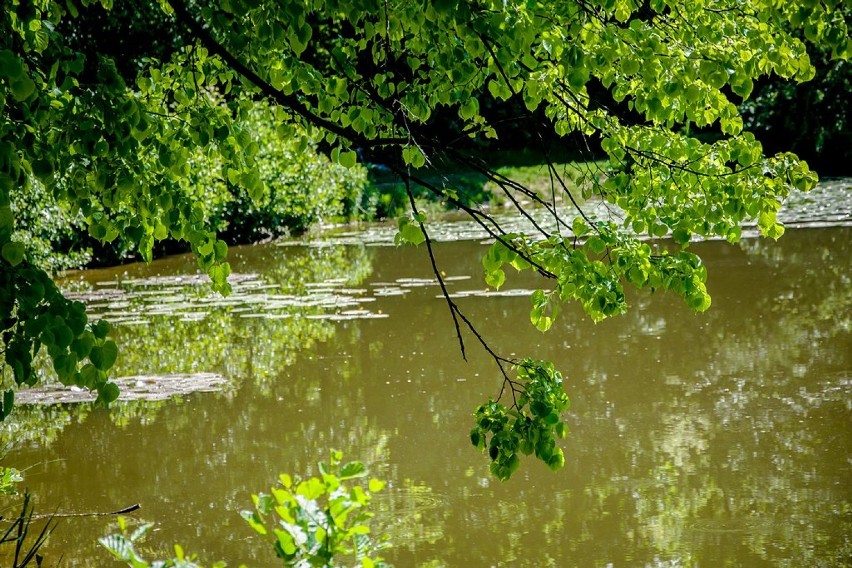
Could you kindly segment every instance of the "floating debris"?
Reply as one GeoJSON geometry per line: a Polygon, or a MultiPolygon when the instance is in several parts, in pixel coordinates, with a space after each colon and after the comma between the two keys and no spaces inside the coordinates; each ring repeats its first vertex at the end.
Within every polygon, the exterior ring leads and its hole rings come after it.
{"type": "MultiPolygon", "coordinates": [[[[529,296],[534,293],[534,290],[524,289],[509,289],[499,290],[479,289],[477,290],[466,290],[450,293],[449,296],[454,299],[468,297],[508,297],[529,296]]],[[[437,295],[436,298],[443,299],[444,295],[437,295]]]]}
{"type": "MultiPolygon", "coordinates": [[[[144,375],[120,377],[112,380],[120,389],[119,401],[143,400],[152,401],[167,400],[175,396],[180,396],[198,392],[219,392],[232,388],[224,376],[214,373],[194,373],[187,374],[144,375]]],[[[42,405],[91,402],[96,401],[96,394],[78,387],[52,384],[28,389],[17,390],[15,394],[15,403],[23,405],[38,404],[42,405]]]]}
{"type": "Polygon", "coordinates": [[[410,292],[410,290],[400,288],[392,287],[386,288],[378,288],[373,291],[375,295],[380,297],[395,296],[401,296],[406,294],[410,292]]]}
{"type": "Polygon", "coordinates": [[[400,278],[396,280],[396,283],[402,286],[407,288],[416,287],[431,286],[435,286],[439,284],[437,279],[406,278],[405,278],[400,278]]]}
{"type": "MultiPolygon", "coordinates": [[[[793,227],[815,227],[849,226],[852,222],[852,181],[848,178],[828,178],[823,180],[810,192],[793,191],[778,214],[778,221],[793,227]]],[[[336,245],[380,246],[395,246],[396,225],[392,223],[370,225],[366,229],[331,231],[310,236],[307,246],[324,247],[336,245]]],[[[541,234],[536,226],[555,234],[570,235],[563,224],[557,222],[552,212],[542,207],[532,207],[526,210],[530,217],[519,216],[513,209],[490,210],[490,217],[507,233],[541,234]]],[[[442,219],[430,220],[426,225],[430,238],[434,242],[481,241],[486,238],[489,245],[492,237],[481,225],[466,216],[449,216],[442,219]]],[[[622,222],[625,214],[618,207],[597,199],[591,199],[580,205],[585,216],[592,219],[622,222]]],[[[573,207],[558,207],[558,214],[569,226],[578,213],[573,207]]],[[[305,245],[304,240],[289,239],[277,242],[277,246],[290,246],[305,245]]],[[[756,222],[744,228],[743,235],[748,237],[758,235],[756,222]]]]}

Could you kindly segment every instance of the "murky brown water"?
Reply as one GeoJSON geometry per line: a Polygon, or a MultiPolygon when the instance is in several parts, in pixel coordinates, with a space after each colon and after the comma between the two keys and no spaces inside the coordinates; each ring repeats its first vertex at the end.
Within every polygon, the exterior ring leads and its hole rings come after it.
{"type": "MultiPolygon", "coordinates": [[[[852,340],[852,259],[849,252],[852,228],[792,229],[777,243],[748,240],[739,248],[716,242],[693,245],[709,266],[713,308],[695,316],[673,295],[634,294],[629,314],[594,326],[569,308],[550,332],[542,335],[529,324],[527,296],[466,294],[458,300],[493,345],[507,355],[549,357],[562,369],[572,401],[564,471],[555,474],[529,460],[509,483],[490,478],[487,460],[468,444],[472,410],[500,389],[495,367],[469,338],[470,362],[460,358],[449,314],[431,278],[425,250],[344,245],[317,247],[264,245],[233,250],[236,294],[227,300],[205,295],[204,286],[191,283],[194,266],[183,258],[84,274],[85,283],[65,284],[100,296],[92,309],[124,318],[115,333],[123,349],[119,374],[218,372],[234,387],[225,393],[190,395],[174,401],[120,405],[111,412],[76,406],[22,409],[16,422],[4,425],[3,440],[16,446],[6,461],[22,469],[42,512],[110,511],[138,502],[143,506],[132,518],[158,523],[147,543],[156,551],[178,542],[204,559],[260,567],[280,565],[237,513],[250,505],[250,493],[266,489],[281,472],[315,473],[315,462],[333,447],[367,463],[390,487],[375,498],[377,521],[397,544],[385,556],[397,566],[838,566],[852,563],[852,340]]],[[[62,520],[47,549],[48,563],[64,555],[62,566],[109,566],[110,560],[94,541],[111,530],[107,519],[62,520]]],[[[469,241],[437,244],[437,254],[455,292],[481,291],[480,244],[469,241]]],[[[533,289],[536,280],[509,278],[509,289],[533,289]]]]}

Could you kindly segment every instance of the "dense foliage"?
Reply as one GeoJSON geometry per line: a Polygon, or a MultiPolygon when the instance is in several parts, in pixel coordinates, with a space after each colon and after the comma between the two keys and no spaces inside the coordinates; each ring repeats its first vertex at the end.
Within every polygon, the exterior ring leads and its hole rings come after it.
{"type": "MultiPolygon", "coordinates": [[[[298,132],[329,147],[332,161],[351,169],[360,155],[384,163],[403,180],[413,217],[400,224],[400,240],[430,243],[425,216],[417,211],[412,188],[418,186],[463,209],[488,230],[497,243],[484,264],[489,284],[502,284],[504,265],[534,270],[554,283],[534,295],[533,323],[546,330],[562,302],[576,298],[595,320],[625,311],[624,284],[674,290],[698,311],[710,306],[701,260],[687,250],[691,238],[720,236],[735,243],[744,223],[756,222],[763,234],[777,239],[783,231],[775,216],[791,189],[812,189],[817,177],[793,154],[764,155],[762,146],[744,128],[737,104],[751,95],[756,79],[769,74],[804,82],[816,72],[796,31],[837,58],[849,57],[848,6],[835,0],[792,3],[773,0],[599,0],[576,2],[336,1],[164,0],[157,19],[176,32],[168,40],[135,47],[131,63],[116,60],[114,50],[91,39],[91,17],[104,15],[92,0],[13,0],[0,17],[0,266],[0,307],[6,363],[17,384],[34,384],[31,357],[45,346],[62,382],[94,389],[107,404],[118,395],[106,375],[118,353],[105,324],[89,325],[82,306],[66,300],[52,285],[19,231],[21,214],[12,210],[12,195],[42,185],[71,220],[81,220],[94,240],[134,242],[141,257],[150,260],[155,243],[168,238],[186,241],[217,290],[228,293],[227,245],[207,222],[211,208],[192,189],[199,179],[197,160],[222,164],[203,173],[240,189],[254,207],[263,207],[271,159],[257,139],[273,130],[284,138],[298,132]],[[592,167],[572,186],[552,167],[551,195],[545,197],[494,171],[430,127],[430,117],[452,115],[464,136],[492,138],[498,131],[481,113],[489,101],[521,100],[528,114],[517,118],[534,140],[572,135],[597,139],[609,160],[604,168],[592,167]],[[524,234],[509,234],[476,203],[465,202],[451,183],[432,183],[418,172],[449,163],[482,171],[523,215],[530,200],[548,209],[552,220],[524,234]],[[592,220],[575,204],[593,196],[612,204],[611,216],[592,220]],[[272,119],[263,126],[255,119],[259,100],[271,105],[272,119]],[[674,242],[672,251],[648,245],[642,238],[669,236],[674,242]]],[[[447,301],[464,351],[461,327],[475,327],[447,294],[447,301]]],[[[509,384],[504,365],[516,363],[491,352],[509,384]]],[[[14,391],[8,391],[2,411],[8,413],[14,391]]],[[[541,402],[528,390],[531,408],[541,402]]]]}
{"type": "MultiPolygon", "coordinates": [[[[247,113],[244,123],[252,132],[258,147],[256,159],[264,190],[253,200],[244,188],[227,180],[227,167],[218,156],[200,151],[191,152],[188,161],[190,165],[188,184],[183,189],[187,198],[199,203],[205,231],[216,232],[228,244],[247,243],[288,233],[300,233],[317,223],[350,219],[362,215],[359,209],[367,183],[364,167],[343,168],[316,151],[315,144],[297,131],[283,133],[274,128],[275,117],[268,105],[256,104],[247,113]]],[[[51,271],[84,266],[116,264],[134,256],[138,245],[129,235],[118,235],[112,242],[102,242],[90,236],[82,212],[73,213],[37,180],[31,180],[30,191],[13,193],[11,204],[19,240],[27,244],[29,260],[51,271]]],[[[169,238],[155,244],[152,254],[182,250],[179,242],[169,238]]],[[[132,204],[122,204],[115,208],[126,215],[133,215],[132,204]]]]}
{"type": "Polygon", "coordinates": [[[776,77],[767,78],[756,85],[754,96],[744,103],[743,110],[746,128],[754,132],[758,139],[762,141],[766,151],[771,152],[788,149],[796,153],[822,174],[847,176],[852,174],[852,129],[850,125],[849,94],[852,90],[852,69],[848,60],[831,60],[829,52],[822,50],[816,52],[813,58],[816,71],[814,79],[806,83],[797,84],[784,81],[776,77]]]}

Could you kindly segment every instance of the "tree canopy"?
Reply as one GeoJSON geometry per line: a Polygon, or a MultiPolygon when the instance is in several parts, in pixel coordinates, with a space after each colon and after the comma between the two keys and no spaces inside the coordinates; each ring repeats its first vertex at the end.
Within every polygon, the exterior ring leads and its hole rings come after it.
{"type": "MultiPolygon", "coordinates": [[[[106,404],[119,394],[107,378],[118,352],[106,321],[88,322],[84,304],[67,300],[43,268],[35,264],[18,231],[11,203],[14,192],[48,191],[65,210],[82,217],[92,237],[106,243],[122,238],[135,242],[142,257],[149,260],[155,243],[170,238],[187,242],[218,291],[228,293],[227,244],[205,226],[196,170],[213,157],[218,167],[208,175],[242,188],[255,200],[263,195],[259,136],[269,136],[270,126],[257,127],[256,110],[264,106],[277,136],[322,140],[334,161],[349,168],[361,159],[384,164],[404,181],[411,197],[411,214],[400,221],[399,241],[430,244],[428,224],[411,193],[416,185],[469,213],[495,240],[483,262],[487,284],[500,287],[506,267],[536,271],[550,282],[532,296],[531,322],[542,331],[550,327],[562,302],[577,300],[595,321],[626,311],[624,286],[673,290],[698,312],[709,308],[705,266],[688,249],[690,239],[720,237],[736,243],[745,223],[755,222],[764,235],[777,239],[784,230],[775,217],[789,191],[813,188],[817,176],[792,153],[765,156],[754,136],[744,130],[737,104],[749,98],[756,80],[770,74],[801,82],[815,75],[804,41],[820,45],[835,58],[849,58],[848,5],[836,0],[789,2],[774,0],[578,0],[573,2],[416,0],[220,0],[162,0],[136,9],[112,0],[11,0],[0,16],[0,304],[6,365],[16,386],[38,383],[31,360],[44,347],[61,382],[94,389],[106,404]],[[590,162],[582,179],[569,180],[551,163],[552,192],[545,196],[499,174],[465,150],[464,140],[495,137],[498,131],[485,109],[502,101],[522,101],[516,127],[542,143],[545,157],[552,151],[552,135],[604,152],[604,162],[590,162]],[[528,217],[530,202],[549,211],[548,223],[533,221],[528,233],[508,233],[485,209],[461,199],[453,184],[431,182],[422,172],[450,165],[480,170],[504,192],[508,202],[528,217]],[[590,218],[578,204],[593,197],[612,206],[606,218],[590,218]],[[452,122],[454,137],[434,134],[436,119],[452,122]],[[672,247],[651,247],[646,238],[671,237],[672,247]],[[147,41],[127,41],[148,27],[147,41]]],[[[565,461],[552,438],[565,433],[559,415],[567,406],[558,372],[545,362],[509,360],[493,352],[511,402],[491,401],[479,408],[472,443],[489,450],[494,474],[506,479],[518,465],[518,453],[534,453],[556,469],[565,461]],[[508,376],[508,365],[517,365],[518,378],[508,376]]],[[[490,351],[490,347],[444,290],[463,353],[465,327],[490,351]]],[[[4,397],[1,416],[9,413],[15,395],[11,387],[4,397]]]]}

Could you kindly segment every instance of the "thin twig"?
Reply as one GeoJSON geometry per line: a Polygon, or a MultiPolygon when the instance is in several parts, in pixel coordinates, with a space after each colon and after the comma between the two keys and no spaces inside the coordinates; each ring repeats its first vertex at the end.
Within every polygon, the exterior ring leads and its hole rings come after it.
{"type": "Polygon", "coordinates": [[[404,180],[406,190],[413,213],[424,236],[433,272],[439,283],[443,296],[449,307],[455,328],[462,356],[465,361],[467,361],[465,346],[457,316],[458,309],[450,296],[443,278],[437,266],[431,240],[423,223],[420,219],[419,213],[410,185],[410,178],[407,176],[404,180]]]}
{"type": "MultiPolygon", "coordinates": [[[[141,504],[137,503],[113,512],[98,512],[76,513],[57,513],[33,515],[29,518],[33,519],[56,518],[89,517],[120,515],[126,514],[137,511],[141,508],[141,504]]],[[[0,516],[0,522],[14,522],[0,516]]]]}

